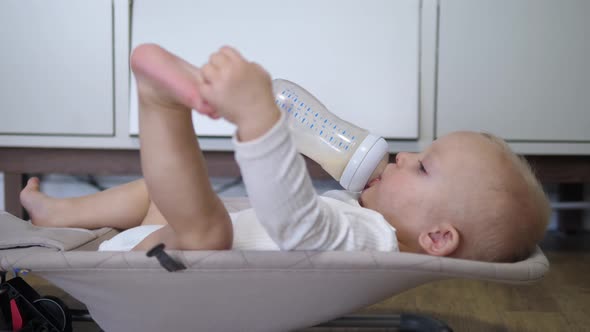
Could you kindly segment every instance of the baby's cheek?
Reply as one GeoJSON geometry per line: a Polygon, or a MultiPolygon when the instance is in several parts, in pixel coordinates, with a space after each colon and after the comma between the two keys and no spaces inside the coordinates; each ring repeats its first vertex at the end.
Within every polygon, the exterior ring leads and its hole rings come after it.
{"type": "Polygon", "coordinates": [[[362,192],[361,197],[363,207],[375,210],[378,210],[380,198],[380,195],[377,189],[378,188],[372,187],[362,192]]]}
{"type": "Polygon", "coordinates": [[[388,181],[384,181],[379,184],[379,195],[386,199],[390,201],[396,199],[404,194],[408,190],[405,190],[405,183],[400,181],[401,182],[394,182],[390,180],[388,181]]]}
{"type": "Polygon", "coordinates": [[[397,191],[406,186],[407,186],[407,179],[402,175],[404,174],[395,173],[393,174],[389,174],[385,177],[382,177],[381,181],[379,183],[380,187],[382,187],[382,190],[392,192],[397,191]]]}

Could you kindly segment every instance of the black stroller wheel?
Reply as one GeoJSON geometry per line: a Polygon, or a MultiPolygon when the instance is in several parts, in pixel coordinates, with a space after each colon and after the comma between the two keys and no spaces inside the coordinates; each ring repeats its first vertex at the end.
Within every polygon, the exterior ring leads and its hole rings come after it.
{"type": "Polygon", "coordinates": [[[34,306],[47,317],[55,327],[56,327],[62,332],[72,332],[72,320],[71,313],[66,305],[59,298],[52,296],[46,296],[33,301],[34,306]]]}

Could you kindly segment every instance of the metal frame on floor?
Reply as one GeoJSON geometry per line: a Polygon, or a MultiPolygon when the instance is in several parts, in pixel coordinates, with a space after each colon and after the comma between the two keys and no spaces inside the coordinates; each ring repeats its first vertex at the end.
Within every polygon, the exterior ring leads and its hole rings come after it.
{"type": "MultiPolygon", "coordinates": [[[[350,328],[373,329],[391,329],[399,331],[442,332],[452,332],[453,330],[443,322],[427,316],[405,313],[403,314],[381,315],[351,315],[342,317],[328,322],[313,326],[314,329],[331,328],[350,328]]],[[[93,322],[91,315],[86,310],[71,310],[72,314],[72,321],[78,321],[93,322]]]]}
{"type": "Polygon", "coordinates": [[[353,315],[347,316],[328,322],[317,325],[316,328],[350,328],[379,329],[392,328],[401,331],[419,331],[448,332],[452,332],[451,328],[443,322],[427,316],[421,315],[403,313],[405,314],[385,315],[353,315]]]}

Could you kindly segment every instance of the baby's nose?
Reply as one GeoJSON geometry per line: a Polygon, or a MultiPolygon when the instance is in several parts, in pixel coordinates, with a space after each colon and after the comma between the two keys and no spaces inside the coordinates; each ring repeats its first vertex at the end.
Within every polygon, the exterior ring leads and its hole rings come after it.
{"type": "Polygon", "coordinates": [[[396,154],[395,161],[398,166],[402,166],[402,164],[407,157],[407,153],[404,152],[400,152],[396,154]]]}
{"type": "Polygon", "coordinates": [[[410,159],[414,154],[413,153],[405,152],[401,152],[397,154],[396,155],[396,165],[397,163],[398,167],[402,167],[406,166],[406,165],[410,159]]]}

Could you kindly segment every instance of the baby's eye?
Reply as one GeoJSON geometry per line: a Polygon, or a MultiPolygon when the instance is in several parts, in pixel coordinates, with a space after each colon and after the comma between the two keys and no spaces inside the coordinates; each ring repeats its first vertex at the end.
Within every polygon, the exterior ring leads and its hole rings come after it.
{"type": "Polygon", "coordinates": [[[422,162],[423,161],[419,161],[419,167],[420,171],[426,174],[428,174],[422,162]]]}

